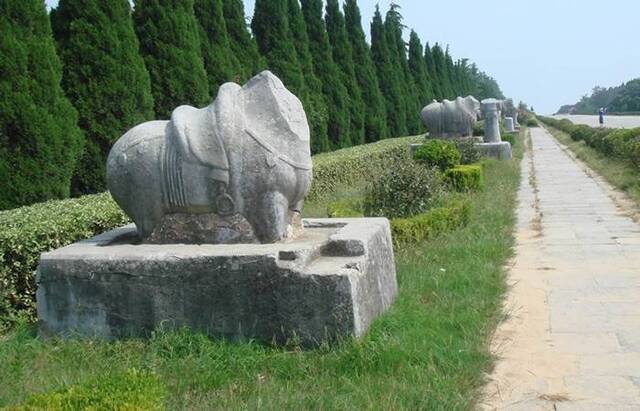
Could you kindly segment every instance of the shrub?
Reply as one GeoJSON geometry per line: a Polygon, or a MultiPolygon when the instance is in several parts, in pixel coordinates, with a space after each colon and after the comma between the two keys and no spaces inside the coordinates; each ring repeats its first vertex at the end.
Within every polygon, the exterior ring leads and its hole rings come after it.
{"type": "Polygon", "coordinates": [[[438,198],[442,192],[443,182],[440,174],[437,170],[428,168],[410,161],[403,161],[390,168],[377,179],[368,189],[364,204],[365,216],[382,216],[391,218],[412,216],[426,211],[432,204],[434,199],[438,198]]]}
{"type": "Polygon", "coordinates": [[[539,125],[537,120],[535,117],[531,117],[526,120],[526,126],[529,127],[539,127],[539,125]]]}
{"type": "Polygon", "coordinates": [[[438,167],[442,172],[459,164],[461,159],[461,155],[454,143],[449,141],[436,139],[429,139],[420,147],[414,153],[413,158],[420,163],[428,167],[438,167]]]}
{"type": "Polygon", "coordinates": [[[485,125],[484,121],[479,121],[475,123],[473,129],[473,136],[484,136],[484,125],[485,125]]]}
{"type": "Polygon", "coordinates": [[[473,141],[470,139],[462,139],[456,141],[456,146],[461,156],[460,163],[465,165],[468,164],[472,164],[478,162],[481,158],[480,154],[476,148],[473,141]]]}
{"type": "Polygon", "coordinates": [[[483,171],[481,166],[477,165],[460,165],[446,171],[445,175],[448,182],[456,191],[471,191],[480,189],[483,185],[483,171]]]}
{"type": "Polygon", "coordinates": [[[327,213],[328,217],[333,218],[340,218],[363,217],[363,205],[361,200],[357,199],[348,198],[329,204],[327,208],[327,213]]]}
{"type": "Polygon", "coordinates": [[[624,158],[629,156],[631,150],[631,146],[640,136],[640,127],[635,129],[620,129],[614,130],[602,138],[603,142],[609,147],[612,154],[617,157],[624,158]]]}
{"type": "Polygon", "coordinates": [[[589,141],[591,136],[593,135],[593,128],[585,125],[576,125],[571,129],[570,136],[574,141],[589,141]]]}
{"type": "Polygon", "coordinates": [[[456,229],[465,226],[469,221],[471,209],[468,202],[464,201],[458,201],[447,206],[435,208],[424,213],[408,218],[400,218],[391,220],[391,227],[394,243],[396,246],[409,243],[417,243],[436,235],[456,229]]]}
{"type": "Polygon", "coordinates": [[[116,373],[112,375],[105,375],[76,385],[72,385],[55,391],[37,394],[32,397],[24,404],[26,409],[70,410],[87,409],[107,409],[130,410],[136,409],[155,410],[164,409],[164,399],[166,395],[166,390],[160,377],[154,373],[132,369],[122,373],[116,373]]]}
{"type": "Polygon", "coordinates": [[[47,202],[11,210],[0,212],[0,318],[11,319],[18,311],[25,311],[32,316],[35,311],[35,282],[34,275],[41,253],[67,245],[73,242],[122,225],[128,222],[127,218],[108,193],[90,195],[75,199],[47,202]]]}
{"type": "Polygon", "coordinates": [[[563,119],[559,121],[558,125],[561,130],[566,132],[570,134],[575,127],[575,126],[570,120],[566,119],[563,119]]]}
{"type": "Polygon", "coordinates": [[[387,139],[378,142],[316,155],[313,158],[313,182],[311,190],[308,196],[309,200],[323,198],[328,194],[335,192],[338,188],[355,184],[362,181],[368,181],[372,176],[376,176],[398,163],[405,161],[409,158],[408,149],[409,144],[424,140],[420,137],[404,137],[406,138],[387,139]]]}
{"type": "Polygon", "coordinates": [[[516,144],[516,136],[512,134],[503,134],[501,138],[502,140],[510,143],[512,147],[516,144]]]}

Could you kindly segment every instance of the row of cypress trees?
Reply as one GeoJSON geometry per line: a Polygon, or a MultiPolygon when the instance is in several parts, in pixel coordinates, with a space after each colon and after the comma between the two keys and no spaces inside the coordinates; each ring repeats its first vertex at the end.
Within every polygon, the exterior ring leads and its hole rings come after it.
{"type": "Polygon", "coordinates": [[[314,153],[371,142],[384,138],[422,132],[418,111],[432,99],[452,98],[458,95],[502,96],[496,82],[463,59],[454,62],[448,50],[423,44],[412,30],[408,48],[403,39],[404,26],[398,5],[392,5],[384,17],[377,8],[371,26],[371,46],[367,44],[357,0],[346,0],[342,11],[338,0],[293,0],[256,0],[250,33],[242,0],[134,0],[133,11],[128,0],[61,0],[48,17],[42,0],[3,0],[0,4],[0,174],[4,187],[0,192],[0,208],[4,209],[44,200],[105,190],[105,160],[111,146],[124,131],[143,121],[155,118],[166,119],[175,107],[182,104],[205,106],[225,81],[243,82],[264,68],[271,69],[304,104],[312,130],[312,149],[314,153]]]}

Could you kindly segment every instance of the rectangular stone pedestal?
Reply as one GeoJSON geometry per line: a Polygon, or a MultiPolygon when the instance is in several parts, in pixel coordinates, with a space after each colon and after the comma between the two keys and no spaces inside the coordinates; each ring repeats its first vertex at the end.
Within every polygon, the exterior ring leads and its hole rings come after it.
{"type": "Polygon", "coordinates": [[[512,159],[512,152],[511,143],[505,141],[498,142],[478,143],[474,145],[480,154],[485,157],[493,158],[501,160],[508,160],[512,159]]]}
{"type": "Polygon", "coordinates": [[[168,245],[132,244],[136,228],[128,226],[42,255],[38,271],[37,306],[41,334],[48,335],[111,338],[148,336],[157,327],[187,327],[214,336],[237,340],[251,338],[266,342],[284,343],[293,338],[307,346],[344,337],[363,335],[375,318],[390,307],[398,292],[389,222],[381,217],[355,219],[304,219],[305,233],[294,241],[262,245],[168,245]]]}

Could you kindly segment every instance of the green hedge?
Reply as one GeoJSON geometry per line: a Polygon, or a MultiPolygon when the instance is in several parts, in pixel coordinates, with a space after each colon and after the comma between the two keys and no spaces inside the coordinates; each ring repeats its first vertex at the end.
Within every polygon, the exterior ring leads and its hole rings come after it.
{"type": "MultiPolygon", "coordinates": [[[[392,234],[395,247],[405,244],[416,243],[445,232],[451,231],[464,226],[468,223],[471,209],[467,200],[457,200],[446,206],[434,208],[426,212],[407,218],[390,219],[392,234]]],[[[352,200],[337,201],[328,207],[328,215],[332,218],[359,217],[363,217],[362,205],[352,200]]]]}
{"type": "Polygon", "coordinates": [[[440,207],[432,209],[427,212],[409,218],[397,219],[391,220],[391,228],[395,246],[411,243],[417,243],[439,234],[457,229],[464,226],[469,222],[471,208],[467,201],[461,200],[445,207],[440,207]]]}
{"type": "Polygon", "coordinates": [[[350,186],[362,181],[368,181],[377,176],[400,160],[408,158],[408,144],[424,141],[422,137],[405,137],[383,140],[378,142],[316,155],[313,158],[313,175],[314,179],[311,191],[308,197],[309,200],[319,199],[330,193],[334,192],[341,187],[350,186]]]}
{"type": "Polygon", "coordinates": [[[445,175],[450,185],[457,191],[474,191],[482,188],[483,184],[483,170],[481,165],[460,165],[446,171],[445,175]]]}
{"type": "Polygon", "coordinates": [[[413,155],[413,159],[422,164],[428,167],[438,167],[441,171],[445,171],[461,163],[461,154],[455,143],[447,140],[435,139],[428,139],[423,145],[417,148],[413,155]]]}
{"type": "Polygon", "coordinates": [[[575,141],[583,141],[589,146],[595,149],[606,156],[630,161],[636,167],[640,167],[640,128],[630,129],[595,128],[584,125],[576,125],[566,119],[560,120],[548,117],[540,117],[541,121],[548,125],[566,133],[575,141]]]}
{"type": "Polygon", "coordinates": [[[505,134],[501,136],[502,141],[505,141],[510,143],[513,148],[517,142],[516,136],[513,134],[505,134]]]}
{"type": "MultiPolygon", "coordinates": [[[[25,312],[32,317],[35,313],[35,280],[34,275],[41,253],[51,250],[114,228],[130,222],[107,192],[78,198],[58,201],[52,201],[0,212],[0,320],[11,320],[18,312],[25,312]]],[[[353,184],[380,174],[401,159],[408,159],[408,144],[422,140],[421,136],[385,140],[367,145],[360,146],[314,156],[314,181],[309,198],[317,198],[329,194],[340,187],[353,184]]]]}
{"type": "Polygon", "coordinates": [[[130,222],[108,193],[84,196],[80,198],[46,202],[11,210],[0,212],[0,317],[10,317],[18,311],[26,311],[32,315],[35,307],[35,283],[33,274],[36,269],[41,253],[90,237],[98,233],[120,226],[130,222]]]}

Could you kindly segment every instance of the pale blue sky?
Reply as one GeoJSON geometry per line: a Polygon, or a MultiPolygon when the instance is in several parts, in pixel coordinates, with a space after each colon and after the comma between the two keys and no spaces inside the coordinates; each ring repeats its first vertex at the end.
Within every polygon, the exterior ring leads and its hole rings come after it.
{"type": "MultiPolygon", "coordinates": [[[[406,25],[415,29],[424,41],[449,44],[454,57],[467,57],[486,72],[496,78],[506,95],[517,100],[524,100],[541,113],[553,113],[561,104],[574,103],[595,85],[612,86],[640,76],[640,47],[638,29],[640,25],[640,0],[538,0],[534,1],[514,0],[394,0],[401,6],[406,25]]],[[[391,0],[359,0],[365,29],[367,33],[376,2],[385,13],[391,0]]],[[[247,14],[252,14],[254,0],[245,0],[247,14]]],[[[45,0],[50,5],[56,5],[58,0],[45,0]]]]}

